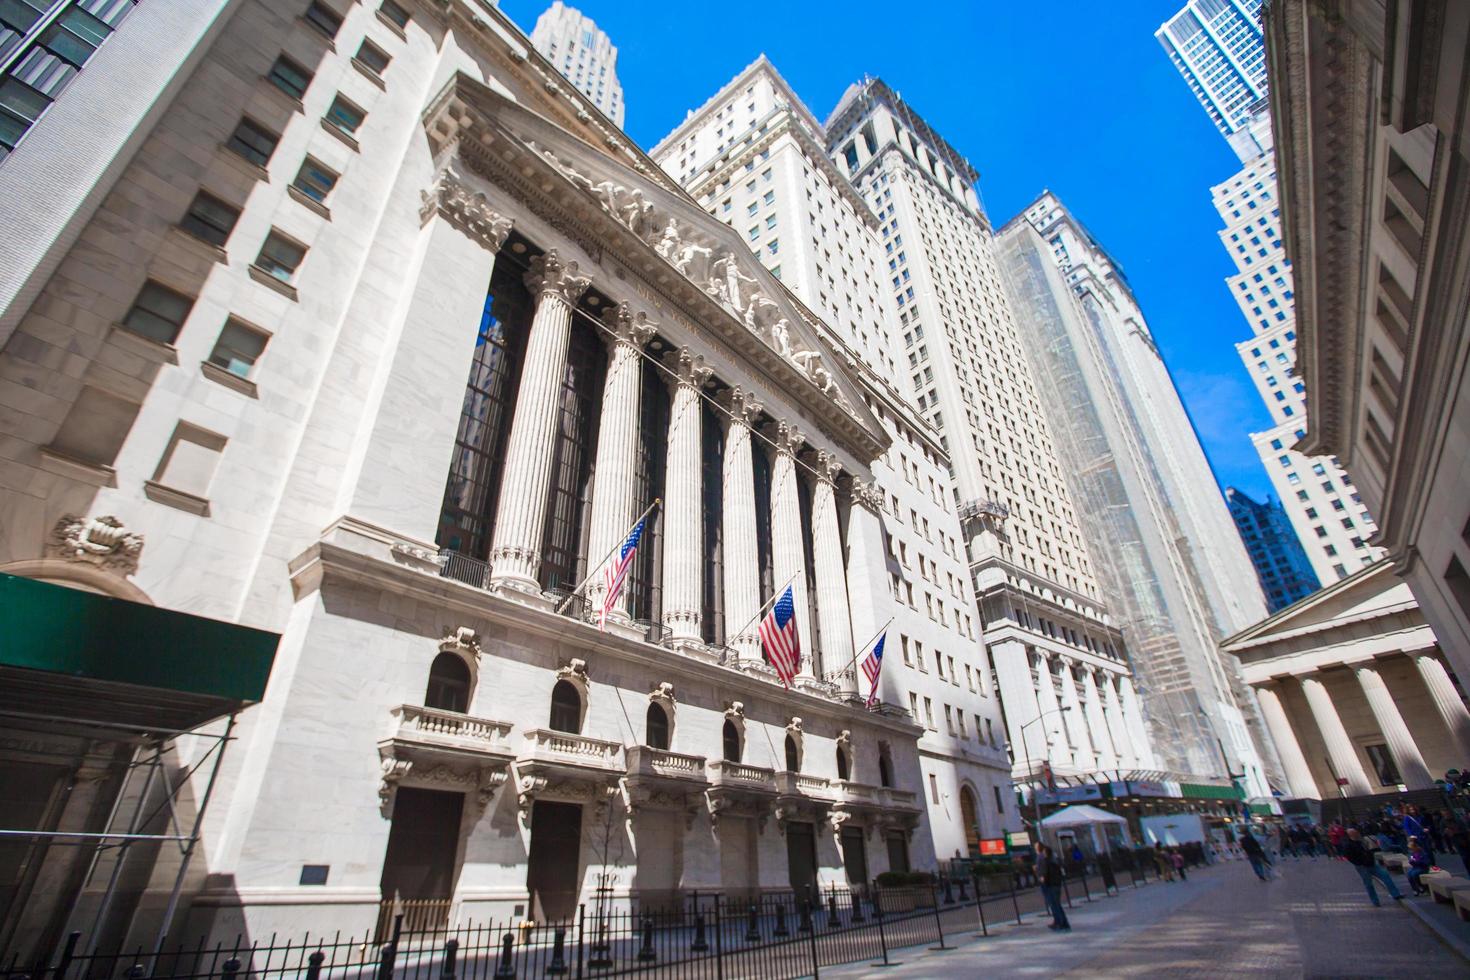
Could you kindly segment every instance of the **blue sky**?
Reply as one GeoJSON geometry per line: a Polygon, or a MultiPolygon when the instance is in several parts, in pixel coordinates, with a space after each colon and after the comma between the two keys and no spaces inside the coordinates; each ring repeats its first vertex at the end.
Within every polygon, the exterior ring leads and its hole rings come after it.
{"type": "MultiPolygon", "coordinates": [[[[1208,192],[1241,166],[1163,54],[1152,34],[1183,0],[1003,2],[907,3],[903,31],[894,26],[891,3],[785,2],[764,10],[740,5],[614,0],[580,0],[579,5],[619,46],[618,70],[627,103],[626,130],[641,146],[650,147],[763,51],[818,117],[825,118],[846,86],[866,73],[882,77],[979,169],[981,195],[997,228],[1046,188],[1053,190],[1123,265],[1186,402],[1222,485],[1236,485],[1260,497],[1270,487],[1247,433],[1269,427],[1268,415],[1233,349],[1250,331],[1222,281],[1234,269],[1218,239],[1219,219],[1208,192]]],[[[547,3],[541,0],[506,0],[500,5],[527,33],[547,3]]]]}

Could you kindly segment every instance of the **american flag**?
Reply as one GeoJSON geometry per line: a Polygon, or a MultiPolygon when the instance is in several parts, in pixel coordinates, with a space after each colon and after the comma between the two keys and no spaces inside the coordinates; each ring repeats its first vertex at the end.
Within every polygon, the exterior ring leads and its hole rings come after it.
{"type": "Polygon", "coordinates": [[[789,585],[760,624],[759,635],[765,649],[767,659],[788,688],[796,674],[801,662],[800,644],[794,612],[793,587],[789,585]]]}
{"type": "Polygon", "coordinates": [[[638,521],[622,545],[617,555],[605,568],[606,591],[600,617],[600,627],[604,630],[608,613],[616,606],[626,581],[631,564],[636,555],[637,547],[641,538],[647,517],[638,521]]]}
{"type": "Polygon", "coordinates": [[[861,664],[861,668],[870,683],[870,691],[866,703],[870,707],[878,700],[878,682],[880,677],[886,632],[886,630],[880,637],[868,655],[861,664]]]}

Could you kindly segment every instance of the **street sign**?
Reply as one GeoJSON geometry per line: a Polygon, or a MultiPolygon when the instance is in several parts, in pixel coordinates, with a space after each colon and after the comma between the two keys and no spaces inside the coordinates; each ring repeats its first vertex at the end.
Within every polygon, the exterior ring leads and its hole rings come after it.
{"type": "Polygon", "coordinates": [[[1014,848],[1030,846],[1031,840],[1028,832],[1022,831],[1008,833],[1006,838],[1010,846],[1014,848]]]}
{"type": "Polygon", "coordinates": [[[1006,838],[997,838],[995,839],[981,839],[979,843],[979,851],[981,856],[1003,856],[1007,853],[1006,838]]]}

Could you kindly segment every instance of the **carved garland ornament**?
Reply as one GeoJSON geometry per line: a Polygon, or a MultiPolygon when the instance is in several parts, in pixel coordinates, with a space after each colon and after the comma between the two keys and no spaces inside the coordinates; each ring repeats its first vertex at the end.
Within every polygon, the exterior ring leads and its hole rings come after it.
{"type": "Polygon", "coordinates": [[[141,535],[127,531],[120,520],[109,515],[89,519],[68,515],[60,519],[53,529],[46,546],[47,554],[64,560],[90,564],[125,578],[136,573],[144,541],[141,535]]]}

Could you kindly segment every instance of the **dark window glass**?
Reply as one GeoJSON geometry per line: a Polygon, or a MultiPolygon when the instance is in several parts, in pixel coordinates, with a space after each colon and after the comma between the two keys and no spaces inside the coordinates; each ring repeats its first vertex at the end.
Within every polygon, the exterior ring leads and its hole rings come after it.
{"type": "Polygon", "coordinates": [[[723,759],[730,762],[739,763],[741,759],[741,740],[738,730],[732,721],[726,720],[723,727],[723,759]]]}
{"type": "Polygon", "coordinates": [[[44,0],[0,0],[0,23],[17,33],[23,34],[27,32],[37,23],[44,11],[44,0]]]}
{"type": "Polygon", "coordinates": [[[850,771],[849,764],[846,752],[839,748],[836,753],[836,761],[838,778],[842,780],[846,780],[850,778],[850,771]]]}
{"type": "Polygon", "coordinates": [[[379,9],[387,18],[399,27],[406,27],[410,18],[409,13],[401,6],[392,0],[384,0],[379,9]]]}
{"type": "Polygon", "coordinates": [[[552,693],[549,726],[552,730],[576,734],[580,733],[581,713],[581,698],[575,687],[569,682],[563,680],[557,682],[552,693]]]}
{"type": "Polygon", "coordinates": [[[788,734],[785,739],[785,753],[786,769],[791,772],[795,772],[799,771],[799,753],[794,737],[788,734]]]}
{"type": "Polygon", "coordinates": [[[256,265],[276,278],[284,282],[290,282],[304,257],[306,248],[286,238],[278,233],[272,232],[267,238],[257,259],[256,265]]]}
{"type": "Polygon", "coordinates": [[[483,312],[461,412],[436,540],[440,547],[482,560],[488,556],[500,489],[505,450],[519,386],[521,360],[535,302],[521,280],[526,268],[515,263],[507,243],[497,258],[483,312]]]}
{"type": "MultiPolygon", "coordinates": [[[[636,461],[635,502],[640,509],[663,495],[671,396],[664,374],[651,360],[644,360],[641,367],[640,434],[636,461]]],[[[662,509],[656,509],[645,526],[645,536],[637,554],[628,585],[631,613],[635,620],[655,622],[661,621],[662,549],[662,509]]]]}
{"type": "Polygon", "coordinates": [[[584,570],[587,521],[606,358],[605,346],[596,328],[580,316],[573,316],[568,354],[562,381],[558,426],[554,445],[551,486],[547,503],[540,577],[543,589],[572,589],[580,580],[584,570]]]}
{"type": "Polygon", "coordinates": [[[277,144],[279,137],[247,118],[242,118],[226,145],[235,152],[255,164],[262,167],[268,162],[277,144]]]}
{"type": "Polygon", "coordinates": [[[182,324],[192,306],[192,299],[150,280],[146,283],[123,322],[128,330],[161,343],[172,344],[176,339],[182,324]]]}
{"type": "Polygon", "coordinates": [[[282,55],[275,62],[268,76],[269,80],[281,90],[293,98],[299,100],[303,97],[313,77],[312,73],[292,59],[282,55]]]}
{"type": "Polygon", "coordinates": [[[180,227],[195,237],[217,246],[224,246],[241,212],[210,194],[201,191],[195,198],[186,214],[180,222],[180,227]]]}
{"type": "Polygon", "coordinates": [[[424,703],[426,707],[461,713],[468,712],[471,682],[469,669],[463,658],[451,652],[440,652],[431,665],[424,703]]]}
{"type": "Polygon", "coordinates": [[[312,200],[322,204],[334,188],[339,176],[312,158],[307,157],[292,184],[312,200]]]}
{"type": "Polygon", "coordinates": [[[653,748],[667,750],[670,745],[670,737],[668,716],[662,707],[656,704],[650,704],[647,713],[647,726],[646,744],[653,748]]]}
{"type": "Polygon", "coordinates": [[[879,761],[880,783],[883,787],[892,787],[893,783],[892,766],[891,760],[887,752],[880,753],[879,761]]]}
{"type": "Polygon", "coordinates": [[[242,378],[248,378],[268,341],[268,336],[232,318],[226,323],[209,357],[210,362],[242,378]]]}
{"type": "Polygon", "coordinates": [[[358,51],[357,58],[361,63],[377,74],[382,74],[386,69],[391,59],[387,54],[370,42],[364,41],[358,51]]]}
{"type": "Polygon", "coordinates": [[[706,557],[703,585],[702,618],[702,637],[707,643],[719,644],[725,641],[725,628],[723,602],[723,552],[722,531],[723,509],[723,458],[725,446],[725,431],[709,402],[702,402],[703,427],[702,450],[703,529],[706,557]]]}
{"type": "Polygon", "coordinates": [[[835,660],[840,664],[852,655],[852,651],[823,651],[817,612],[817,590],[815,576],[814,541],[812,533],[812,500],[811,485],[805,475],[803,467],[797,466],[795,472],[800,518],[803,531],[801,536],[805,558],[806,593],[809,603],[810,653],[806,654],[812,669],[818,677],[823,677],[824,663],[828,660],[835,660]]]}
{"type": "Polygon", "coordinates": [[[329,38],[335,37],[341,27],[343,19],[339,14],[319,2],[312,2],[308,7],[304,15],[305,19],[329,38]]]}
{"type": "Polygon", "coordinates": [[[348,135],[353,135],[360,126],[365,116],[363,111],[350,103],[339,95],[334,100],[327,113],[327,121],[348,135]]]}
{"type": "Polygon", "coordinates": [[[763,603],[770,600],[774,589],[772,557],[771,500],[770,490],[771,468],[769,458],[753,438],[750,444],[752,454],[757,546],[760,578],[760,595],[763,603]]]}

